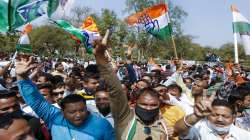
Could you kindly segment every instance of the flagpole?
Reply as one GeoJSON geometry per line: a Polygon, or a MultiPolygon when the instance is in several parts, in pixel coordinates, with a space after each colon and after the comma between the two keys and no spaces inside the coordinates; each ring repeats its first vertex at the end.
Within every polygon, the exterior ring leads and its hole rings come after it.
{"type": "MultiPolygon", "coordinates": [[[[174,51],[175,58],[178,59],[177,51],[175,41],[172,33],[171,32],[170,30],[171,38],[174,51]]],[[[171,22],[168,12],[167,13],[167,19],[169,20],[170,24],[170,26],[172,22],[171,22]]]]}
{"type": "Polygon", "coordinates": [[[234,33],[234,45],[235,59],[235,63],[239,64],[237,63],[239,63],[238,56],[238,50],[237,37],[237,33],[234,33]]]}
{"type": "MultiPolygon", "coordinates": [[[[238,64],[239,63],[238,52],[238,47],[237,38],[237,34],[238,33],[234,32],[234,49],[235,63],[238,64]]],[[[235,15],[233,14],[232,13],[233,17],[233,23],[235,20],[235,15]]],[[[233,9],[234,4],[233,6],[232,4],[231,9],[233,9]]]]}
{"type": "Polygon", "coordinates": [[[176,58],[178,59],[177,50],[176,51],[176,46],[173,35],[171,33],[171,38],[173,46],[175,57],[176,58]]]}

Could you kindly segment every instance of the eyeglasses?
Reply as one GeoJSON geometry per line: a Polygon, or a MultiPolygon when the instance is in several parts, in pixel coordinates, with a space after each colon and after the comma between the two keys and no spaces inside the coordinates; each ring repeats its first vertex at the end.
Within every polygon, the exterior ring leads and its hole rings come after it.
{"type": "Polygon", "coordinates": [[[151,128],[149,127],[144,127],[144,132],[143,130],[144,134],[149,135],[145,140],[152,140],[151,132],[151,128]]]}
{"type": "Polygon", "coordinates": [[[54,92],[53,91],[52,96],[58,96],[59,94],[62,95],[64,94],[64,91],[60,92],[54,92]]]}

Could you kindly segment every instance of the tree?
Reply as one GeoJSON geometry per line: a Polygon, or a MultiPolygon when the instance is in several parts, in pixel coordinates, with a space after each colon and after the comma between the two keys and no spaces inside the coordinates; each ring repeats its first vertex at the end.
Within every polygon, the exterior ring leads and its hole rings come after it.
{"type": "Polygon", "coordinates": [[[44,55],[55,56],[61,57],[65,55],[70,55],[69,52],[75,52],[74,49],[75,43],[70,37],[70,35],[61,29],[57,28],[53,26],[47,26],[44,26],[36,28],[31,32],[30,36],[31,42],[33,49],[34,52],[40,55],[44,55]],[[59,54],[55,54],[58,50],[59,54]]]}

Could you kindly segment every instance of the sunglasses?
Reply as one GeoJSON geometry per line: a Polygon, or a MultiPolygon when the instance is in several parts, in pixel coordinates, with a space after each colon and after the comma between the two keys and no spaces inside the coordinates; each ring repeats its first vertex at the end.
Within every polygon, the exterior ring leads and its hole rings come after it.
{"type": "Polygon", "coordinates": [[[54,92],[53,91],[52,96],[58,96],[59,94],[63,95],[64,93],[64,91],[60,92],[54,92]]]}
{"type": "Polygon", "coordinates": [[[143,130],[144,134],[149,135],[145,140],[153,140],[152,137],[151,135],[150,137],[151,133],[151,128],[149,127],[144,127],[144,132],[143,130]]]}

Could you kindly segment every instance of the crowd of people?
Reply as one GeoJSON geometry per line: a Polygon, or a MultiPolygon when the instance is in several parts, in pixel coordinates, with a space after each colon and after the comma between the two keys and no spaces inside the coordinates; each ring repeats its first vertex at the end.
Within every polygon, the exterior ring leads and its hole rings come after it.
{"type": "Polygon", "coordinates": [[[116,62],[110,62],[106,55],[106,45],[101,41],[96,41],[94,45],[95,64],[84,65],[80,64],[73,60],[59,60],[55,61],[43,60],[36,61],[31,55],[25,54],[19,54],[16,59],[16,62],[11,61],[0,69],[0,140],[7,140],[109,140],[180,140],[184,139],[195,140],[247,140],[250,135],[250,73],[238,64],[227,63],[227,64],[218,63],[212,66],[207,64],[195,65],[191,65],[185,64],[181,59],[176,59],[166,62],[168,64],[163,65],[155,63],[145,63],[133,62],[128,55],[127,60],[116,62]]]}

